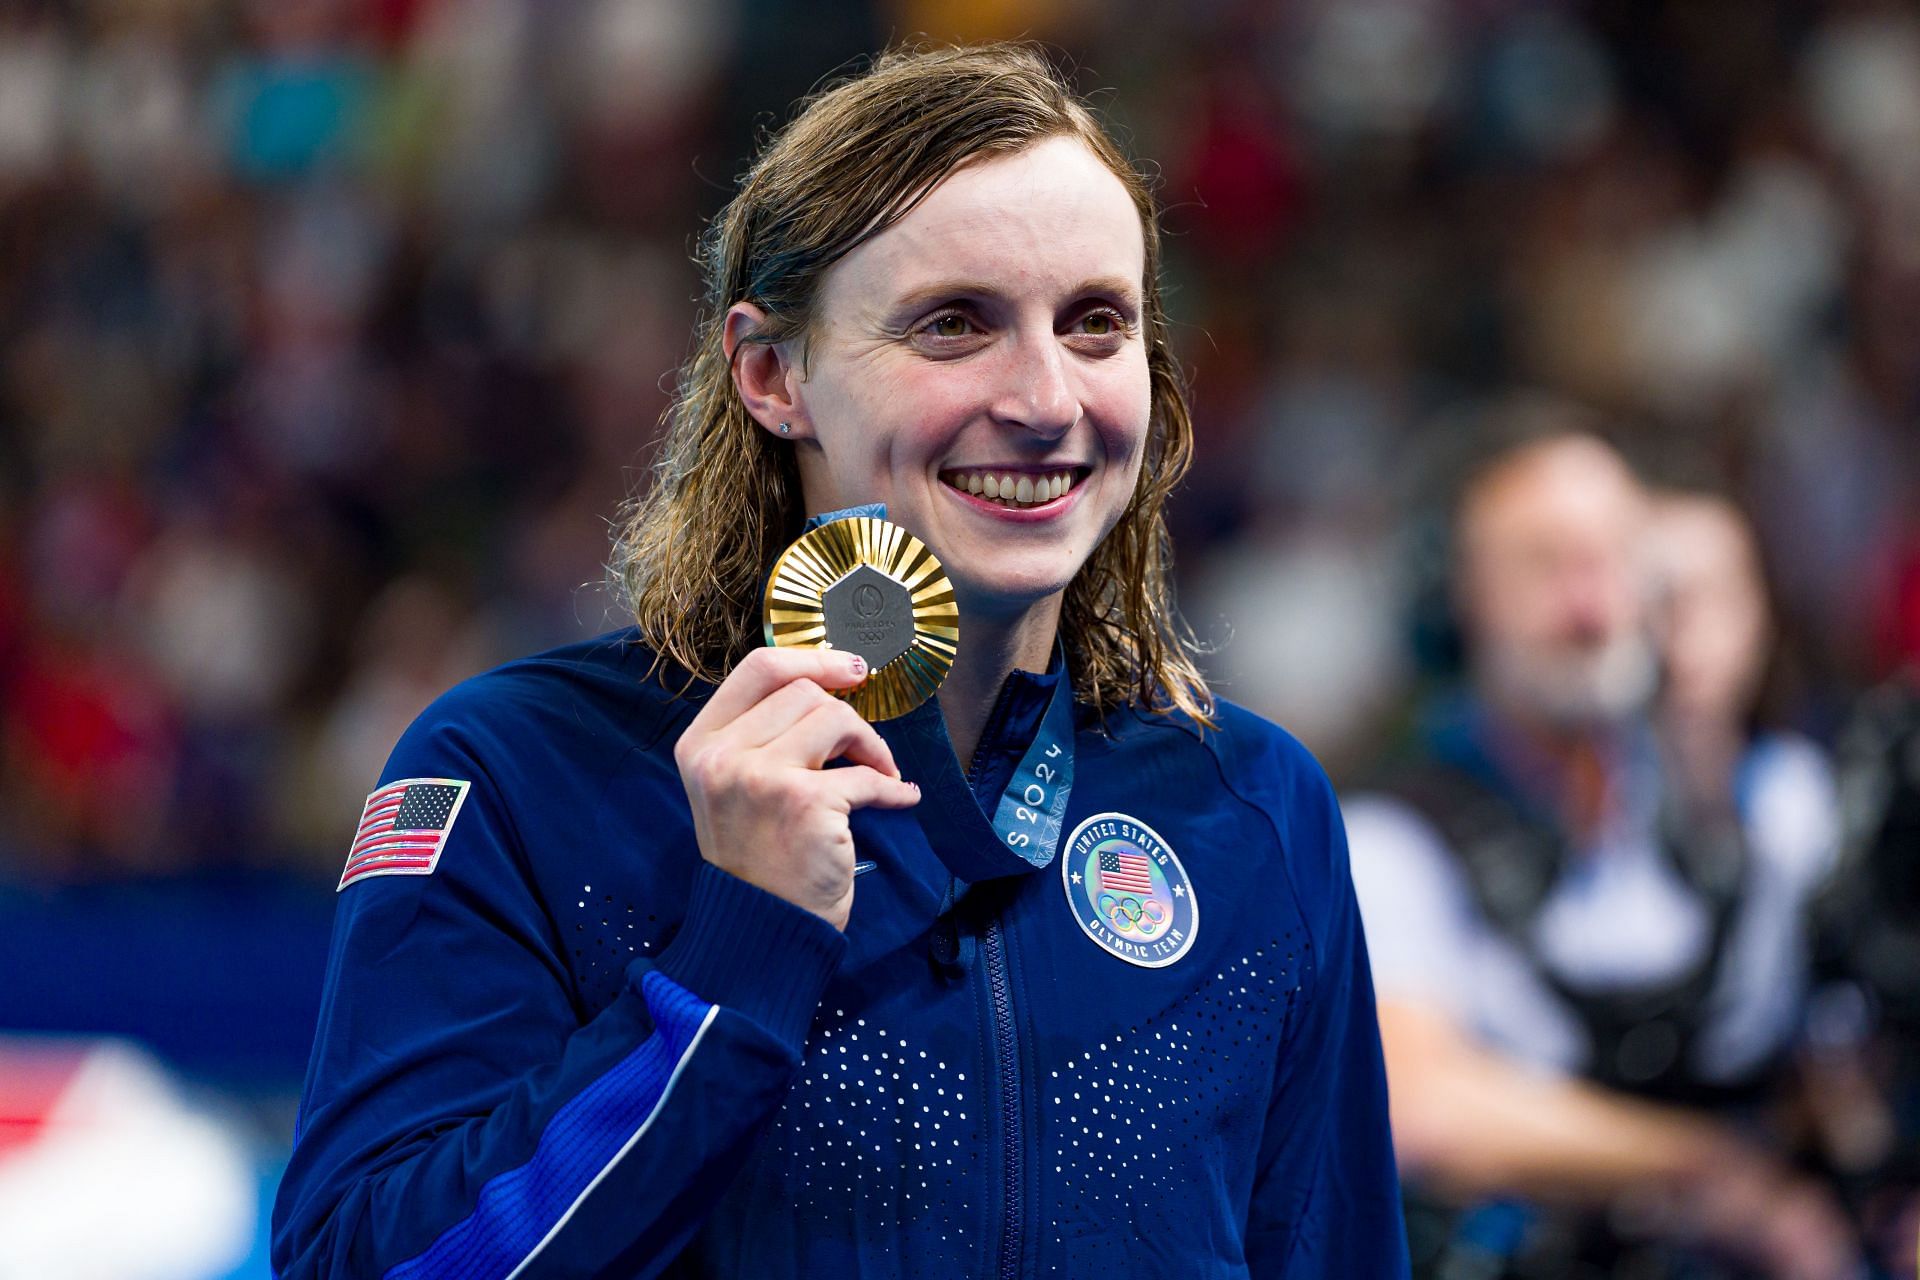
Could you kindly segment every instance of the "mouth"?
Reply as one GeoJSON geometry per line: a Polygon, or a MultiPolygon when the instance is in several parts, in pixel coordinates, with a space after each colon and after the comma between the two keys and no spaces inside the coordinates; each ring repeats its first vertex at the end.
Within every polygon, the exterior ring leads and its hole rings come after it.
{"type": "Polygon", "coordinates": [[[981,501],[1016,510],[1028,510],[1048,505],[1067,496],[1091,471],[1086,467],[1064,467],[1039,472],[992,468],[951,470],[940,473],[940,480],[952,489],[981,501]]]}

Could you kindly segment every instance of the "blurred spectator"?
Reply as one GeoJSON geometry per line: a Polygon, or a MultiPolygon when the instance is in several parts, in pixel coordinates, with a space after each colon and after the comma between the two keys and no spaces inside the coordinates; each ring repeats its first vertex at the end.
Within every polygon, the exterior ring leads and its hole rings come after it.
{"type": "Polygon", "coordinates": [[[1740,776],[1752,744],[1752,716],[1760,694],[1772,628],[1758,548],[1750,526],[1732,502],[1706,494],[1673,492],[1656,495],[1644,539],[1651,593],[1650,623],[1661,664],[1661,687],[1655,713],[1671,758],[1674,778],[1703,804],[1725,804],[1745,782],[1740,776]]]}
{"type": "Polygon", "coordinates": [[[1841,790],[1846,823],[1842,862],[1821,905],[1825,985],[1812,1022],[1815,1052],[1810,1056],[1810,1117],[1824,1158],[1851,1190],[1870,1241],[1895,1275],[1911,1264],[1920,1221],[1920,979],[1911,960],[1920,946],[1920,784],[1920,682],[1911,671],[1868,693],[1840,738],[1841,790]]]}
{"type": "Polygon", "coordinates": [[[1469,662],[1466,688],[1432,708],[1409,759],[1347,807],[1354,873],[1371,946],[1403,1172],[1433,1200],[1409,1222],[1426,1273],[1562,1277],[1586,1268],[1643,1276],[1704,1274],[1671,1246],[1696,1244],[1751,1271],[1791,1278],[1853,1276],[1850,1233],[1831,1197],[1735,1128],[1735,1117],[1770,1097],[1797,1030],[1808,965],[1801,918],[1834,852],[1830,784],[1818,753],[1798,739],[1749,739],[1744,725],[1766,637],[1757,562],[1738,514],[1704,499],[1671,499],[1656,510],[1651,540],[1663,604],[1657,649],[1646,632],[1648,499],[1626,464],[1569,410],[1529,403],[1515,417],[1541,436],[1503,447],[1467,478],[1454,519],[1455,599],[1469,662]],[[1538,1213],[1489,1238],[1487,1200],[1515,1193],[1590,1209],[1590,1217],[1538,1213]]]}
{"type": "Polygon", "coordinates": [[[1838,737],[1844,837],[1841,863],[1821,904],[1825,987],[1815,1023],[1818,1053],[1812,1058],[1812,1118],[1827,1160],[1853,1190],[1867,1234],[1893,1275],[1902,1273],[1920,1236],[1920,976],[1911,960],[1920,950],[1920,713],[1920,557],[1906,546],[1886,574],[1882,658],[1890,675],[1860,699],[1838,737]]]}

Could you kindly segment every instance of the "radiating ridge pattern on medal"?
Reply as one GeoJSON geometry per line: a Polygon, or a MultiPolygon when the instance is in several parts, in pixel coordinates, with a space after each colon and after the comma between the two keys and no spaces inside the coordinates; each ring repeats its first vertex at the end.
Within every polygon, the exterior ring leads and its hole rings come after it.
{"type": "Polygon", "coordinates": [[[834,647],[867,655],[873,671],[861,686],[841,694],[868,721],[891,719],[915,708],[939,687],[952,665],[958,646],[958,610],[950,582],[930,548],[902,527],[875,517],[851,517],[829,522],[805,534],[783,553],[768,581],[764,602],[764,631],[767,644],[783,647],[834,647]]]}

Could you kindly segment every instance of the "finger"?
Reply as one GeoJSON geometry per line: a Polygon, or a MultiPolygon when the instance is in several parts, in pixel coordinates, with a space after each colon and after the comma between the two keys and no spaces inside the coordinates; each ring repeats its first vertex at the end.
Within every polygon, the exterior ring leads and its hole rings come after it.
{"type": "Polygon", "coordinates": [[[920,802],[920,791],[917,785],[863,766],[852,766],[822,771],[822,783],[843,800],[849,810],[870,807],[894,809],[908,808],[920,802]]]}
{"type": "Polygon", "coordinates": [[[783,763],[817,770],[830,760],[844,758],[853,764],[867,766],[893,777],[900,776],[889,747],[876,731],[846,704],[837,700],[812,710],[785,732],[767,743],[764,749],[783,763]]]}
{"type": "Polygon", "coordinates": [[[828,690],[855,687],[867,674],[866,662],[858,655],[830,649],[777,648],[769,646],[751,651],[722,682],[687,729],[691,732],[712,732],[734,720],[776,690],[796,679],[810,679],[828,690]]]}
{"type": "Polygon", "coordinates": [[[866,766],[893,777],[900,776],[890,748],[874,729],[845,703],[835,700],[810,711],[784,733],[767,743],[764,749],[781,763],[817,770],[829,761],[843,758],[853,764],[866,766]]]}
{"type": "Polygon", "coordinates": [[[763,746],[789,729],[807,714],[831,703],[834,697],[812,679],[800,678],[789,682],[747,710],[729,724],[715,731],[715,736],[743,750],[763,746]]]}

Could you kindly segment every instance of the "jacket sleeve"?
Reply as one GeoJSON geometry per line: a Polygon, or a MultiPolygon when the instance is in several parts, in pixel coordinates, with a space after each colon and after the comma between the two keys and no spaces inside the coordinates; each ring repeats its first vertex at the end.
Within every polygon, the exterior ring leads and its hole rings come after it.
{"type": "MultiPolygon", "coordinates": [[[[590,1018],[577,1006],[558,930],[535,892],[510,806],[486,764],[540,748],[487,735],[429,712],[398,746],[381,782],[421,777],[471,782],[432,874],[393,874],[356,880],[341,891],[320,1019],[291,1160],[275,1206],[271,1259],[279,1280],[354,1280],[659,1274],[694,1233],[784,1099],[800,1064],[806,1028],[846,943],[829,923],[700,862],[683,925],[654,961],[636,960],[612,1004],[590,1018]]],[[[646,851],[608,850],[609,860],[646,851]]]]}
{"type": "Polygon", "coordinates": [[[1408,1276],[1409,1266],[1398,1180],[1389,1128],[1387,1085],[1366,946],[1351,878],[1343,824],[1331,788],[1316,763],[1306,759],[1281,819],[1289,871],[1310,922],[1311,971],[1302,974],[1304,1004],[1282,1050],[1258,1160],[1247,1242],[1250,1274],[1258,1280],[1337,1276],[1368,1280],[1408,1276]]]}

